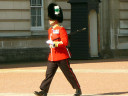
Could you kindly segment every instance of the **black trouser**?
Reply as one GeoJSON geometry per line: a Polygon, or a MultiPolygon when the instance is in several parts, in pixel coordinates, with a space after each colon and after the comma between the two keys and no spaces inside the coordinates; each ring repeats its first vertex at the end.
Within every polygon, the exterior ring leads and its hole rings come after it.
{"type": "Polygon", "coordinates": [[[80,86],[77,80],[75,75],[72,70],[70,66],[69,60],[67,59],[59,61],[57,61],[49,62],[47,65],[46,77],[45,78],[42,82],[40,88],[40,89],[46,91],[44,92],[48,92],[51,82],[55,74],[58,67],[59,65],[59,67],[62,71],[65,76],[74,89],[80,89],[80,86]]]}

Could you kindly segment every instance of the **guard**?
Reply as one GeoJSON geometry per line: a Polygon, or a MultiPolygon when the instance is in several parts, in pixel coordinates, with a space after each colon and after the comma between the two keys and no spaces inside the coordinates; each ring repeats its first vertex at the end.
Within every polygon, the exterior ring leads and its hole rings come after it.
{"type": "Polygon", "coordinates": [[[38,92],[36,91],[33,93],[37,96],[47,96],[51,82],[56,72],[58,67],[60,68],[67,79],[74,89],[76,89],[76,94],[75,92],[74,96],[80,96],[82,94],[80,86],[76,77],[70,66],[69,60],[70,56],[70,52],[69,51],[66,47],[68,44],[68,36],[66,31],[64,27],[60,26],[60,24],[58,24],[63,22],[63,13],[61,7],[54,3],[50,3],[48,7],[48,11],[49,23],[51,26],[48,31],[48,41],[46,41],[47,45],[48,43],[50,48],[50,53],[48,59],[49,63],[47,65],[46,76],[44,80],[42,82],[40,86],[41,91],[38,92]]]}

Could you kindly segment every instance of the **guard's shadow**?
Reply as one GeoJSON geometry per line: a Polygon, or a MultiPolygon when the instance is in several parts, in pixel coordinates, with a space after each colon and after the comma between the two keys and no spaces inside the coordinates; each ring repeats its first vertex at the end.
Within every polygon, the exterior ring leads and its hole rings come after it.
{"type": "Polygon", "coordinates": [[[118,95],[127,94],[128,92],[112,92],[108,93],[103,93],[91,95],[80,95],[83,96],[98,96],[101,95],[99,96],[106,95],[118,95]]]}
{"type": "Polygon", "coordinates": [[[128,92],[111,92],[109,93],[102,93],[97,95],[116,95],[127,94],[128,92]]]}

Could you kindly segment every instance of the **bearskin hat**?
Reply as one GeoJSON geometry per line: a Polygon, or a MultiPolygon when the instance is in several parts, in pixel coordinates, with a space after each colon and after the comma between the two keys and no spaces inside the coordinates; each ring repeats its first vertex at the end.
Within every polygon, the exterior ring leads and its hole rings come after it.
{"type": "Polygon", "coordinates": [[[63,13],[61,7],[54,3],[50,3],[52,4],[49,4],[48,9],[48,15],[49,19],[54,20],[56,20],[60,23],[64,22],[63,21],[63,13]]]}

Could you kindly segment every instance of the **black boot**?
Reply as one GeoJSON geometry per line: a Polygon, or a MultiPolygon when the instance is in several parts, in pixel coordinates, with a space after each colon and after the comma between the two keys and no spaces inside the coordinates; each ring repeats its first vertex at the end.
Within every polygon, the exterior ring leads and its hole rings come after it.
{"type": "Polygon", "coordinates": [[[74,96],[80,96],[82,94],[81,89],[76,89],[76,94],[75,92],[74,96]]]}
{"type": "Polygon", "coordinates": [[[38,91],[34,91],[34,94],[37,96],[47,96],[47,93],[43,91],[37,92],[38,91]]]}

